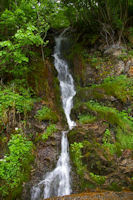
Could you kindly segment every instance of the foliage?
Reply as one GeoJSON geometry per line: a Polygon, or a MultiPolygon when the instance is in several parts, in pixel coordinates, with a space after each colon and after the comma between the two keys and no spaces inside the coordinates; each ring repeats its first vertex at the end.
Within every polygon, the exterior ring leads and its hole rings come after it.
{"type": "Polygon", "coordinates": [[[50,27],[53,17],[56,13],[57,3],[51,0],[49,1],[41,1],[39,4],[37,0],[30,0],[28,1],[24,0],[20,0],[22,1],[9,2],[10,9],[6,9],[1,13],[0,18],[1,19],[0,26],[1,31],[0,36],[1,41],[0,44],[0,58],[2,61],[0,65],[0,74],[3,80],[8,74],[14,78],[26,78],[28,72],[33,69],[29,68],[28,64],[34,53],[32,48],[40,46],[41,47],[42,57],[44,60],[44,53],[43,48],[48,44],[48,40],[46,40],[47,33],[50,27]]]}
{"type": "Polygon", "coordinates": [[[57,131],[56,125],[54,124],[50,124],[52,125],[49,125],[44,133],[43,132],[42,138],[45,142],[48,138],[50,136],[57,131]]]}
{"type": "Polygon", "coordinates": [[[32,142],[27,140],[24,136],[20,134],[15,134],[17,135],[13,135],[8,144],[9,152],[4,158],[0,160],[0,176],[1,182],[0,187],[0,191],[2,194],[2,196],[13,195],[11,194],[15,191],[14,190],[21,186],[24,181],[25,181],[27,177],[26,177],[29,170],[29,163],[31,162],[32,158],[31,154],[32,146],[32,142]]]}
{"type": "Polygon", "coordinates": [[[97,118],[91,115],[80,115],[79,117],[79,121],[81,124],[85,124],[94,122],[96,119],[97,118]]]}
{"type": "Polygon", "coordinates": [[[50,20],[51,27],[56,29],[65,28],[69,27],[70,25],[70,23],[68,19],[65,15],[67,9],[66,7],[62,7],[58,5],[55,7],[56,11],[52,16],[50,20]]]}
{"type": "Polygon", "coordinates": [[[133,133],[131,134],[122,134],[124,133],[120,130],[122,129],[117,128],[117,133],[116,137],[118,142],[119,142],[121,149],[129,149],[133,150],[133,133]]]}
{"type": "Polygon", "coordinates": [[[106,120],[113,125],[117,125],[119,127],[123,130],[123,132],[127,133],[131,133],[133,130],[133,122],[132,124],[133,118],[129,116],[128,115],[125,111],[120,112],[115,108],[104,106],[98,103],[93,101],[90,101],[84,104],[88,107],[87,108],[95,112],[100,119],[102,119],[106,120]]]}
{"type": "Polygon", "coordinates": [[[106,177],[104,176],[97,175],[91,172],[90,171],[90,176],[93,181],[99,185],[101,185],[105,183],[106,177]]]}
{"type": "Polygon", "coordinates": [[[69,13],[69,19],[72,18],[73,20],[73,24],[75,24],[79,27],[81,27],[87,31],[88,31],[88,27],[93,32],[100,32],[103,38],[104,37],[107,44],[112,43],[114,43],[114,36],[117,31],[118,37],[119,42],[120,42],[125,28],[127,24],[128,18],[128,9],[131,3],[127,0],[117,0],[119,1],[113,0],[93,0],[89,1],[83,0],[62,0],[64,4],[68,6],[68,7],[71,11],[71,13],[69,13]]]}
{"type": "Polygon", "coordinates": [[[29,91],[21,87],[19,92],[15,91],[15,88],[7,87],[4,88],[0,87],[0,124],[2,125],[7,123],[9,115],[8,115],[10,111],[14,113],[14,118],[16,114],[18,114],[23,113],[25,117],[27,113],[27,112],[31,111],[31,110],[33,106],[34,99],[31,98],[31,95],[29,91]]]}
{"type": "Polygon", "coordinates": [[[92,88],[96,94],[95,90],[97,89],[101,89],[100,88],[104,90],[105,94],[108,95],[116,97],[116,98],[121,100],[122,102],[126,102],[129,98],[132,99],[133,87],[133,83],[132,78],[129,78],[125,75],[119,75],[121,76],[113,77],[109,77],[103,80],[105,81],[99,85],[93,85],[92,88]]]}
{"type": "Polygon", "coordinates": [[[112,155],[116,153],[117,153],[118,149],[117,146],[118,148],[117,144],[111,143],[111,134],[109,129],[106,129],[106,130],[103,137],[103,146],[108,148],[109,150],[112,155]]]}
{"type": "Polygon", "coordinates": [[[80,175],[84,175],[83,174],[85,168],[82,163],[82,159],[81,161],[82,157],[81,149],[83,148],[83,144],[80,142],[81,143],[73,142],[75,143],[71,144],[71,150],[70,148],[73,159],[73,161],[77,169],[77,173],[80,175]]]}
{"type": "Polygon", "coordinates": [[[110,140],[111,134],[109,130],[110,129],[106,129],[105,134],[104,132],[103,143],[106,144],[110,142],[110,140]]]}
{"type": "Polygon", "coordinates": [[[43,106],[42,109],[38,110],[36,116],[35,114],[35,118],[36,118],[40,121],[44,121],[42,120],[46,121],[44,120],[48,121],[57,122],[58,119],[57,118],[56,113],[55,113],[49,108],[45,106],[43,106]]]}

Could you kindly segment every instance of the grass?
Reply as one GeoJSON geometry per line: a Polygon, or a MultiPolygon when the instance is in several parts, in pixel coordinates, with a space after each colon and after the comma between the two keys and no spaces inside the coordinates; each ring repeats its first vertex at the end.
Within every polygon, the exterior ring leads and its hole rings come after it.
{"type": "Polygon", "coordinates": [[[105,79],[104,78],[104,82],[98,85],[93,85],[91,88],[93,89],[94,93],[95,96],[100,96],[98,97],[102,96],[100,94],[98,95],[98,89],[102,89],[104,94],[108,95],[109,96],[113,96],[125,103],[128,99],[132,99],[133,89],[133,79],[131,78],[129,78],[125,75],[119,75],[121,76],[113,77],[109,77],[105,79]]]}
{"type": "Polygon", "coordinates": [[[90,101],[86,103],[85,104],[90,111],[94,111],[95,115],[99,118],[103,120],[105,120],[110,123],[110,124],[115,125],[119,127],[126,133],[128,132],[129,133],[133,132],[133,118],[129,116],[128,115],[125,111],[120,112],[115,108],[105,106],[98,103],[94,101],[90,101]]]}
{"type": "Polygon", "coordinates": [[[81,124],[85,124],[92,123],[96,120],[96,117],[91,115],[80,115],[79,117],[79,121],[81,124]]]}

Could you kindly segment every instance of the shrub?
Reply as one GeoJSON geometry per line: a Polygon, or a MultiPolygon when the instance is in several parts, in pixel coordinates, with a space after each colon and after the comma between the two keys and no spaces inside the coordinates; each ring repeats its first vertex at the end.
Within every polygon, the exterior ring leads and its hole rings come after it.
{"type": "Polygon", "coordinates": [[[106,177],[104,176],[97,175],[91,172],[90,171],[90,176],[91,178],[96,184],[101,185],[105,183],[106,177]]]}
{"type": "Polygon", "coordinates": [[[14,111],[14,115],[18,113],[23,113],[24,115],[24,116],[32,109],[34,100],[31,98],[30,94],[27,90],[23,89],[23,91],[19,92],[17,92],[11,88],[7,87],[8,88],[0,88],[0,124],[2,125],[8,122],[8,113],[12,110],[14,111]]]}
{"type": "Polygon", "coordinates": [[[73,142],[75,143],[71,144],[71,148],[70,148],[73,159],[73,161],[77,169],[77,173],[80,175],[83,175],[85,168],[85,166],[83,166],[82,162],[81,158],[82,160],[82,156],[81,149],[83,148],[83,144],[80,142],[81,143],[73,142]]]}
{"type": "Polygon", "coordinates": [[[10,194],[8,193],[15,193],[15,190],[17,190],[27,178],[27,175],[29,171],[29,163],[31,162],[32,158],[31,154],[32,148],[32,142],[27,140],[24,136],[20,134],[15,134],[17,135],[13,135],[8,144],[9,152],[4,158],[0,160],[0,177],[1,181],[0,188],[0,194],[1,192],[2,196],[6,196],[10,194]]]}
{"type": "Polygon", "coordinates": [[[48,138],[50,136],[55,132],[57,131],[56,125],[54,124],[50,124],[52,125],[48,126],[45,132],[44,134],[43,132],[42,139],[46,141],[48,138]]]}
{"type": "Polygon", "coordinates": [[[42,120],[46,121],[44,120],[48,121],[57,122],[58,119],[56,114],[49,108],[45,106],[43,106],[41,110],[38,110],[36,116],[35,114],[35,118],[36,118],[40,121],[44,121],[42,120]]]}

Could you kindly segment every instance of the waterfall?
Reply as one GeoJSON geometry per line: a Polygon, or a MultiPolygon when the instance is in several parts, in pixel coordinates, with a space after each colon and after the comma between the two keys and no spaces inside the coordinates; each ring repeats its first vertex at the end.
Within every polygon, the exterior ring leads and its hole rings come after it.
{"type": "MultiPolygon", "coordinates": [[[[45,177],[45,179],[41,181],[38,185],[33,187],[31,191],[31,200],[39,200],[41,195],[41,191],[42,185],[44,186],[43,197],[44,199],[53,196],[61,196],[68,195],[71,193],[70,178],[70,174],[69,153],[69,147],[68,143],[67,136],[68,131],[63,131],[62,133],[61,146],[61,153],[55,169],[47,174],[45,177]]],[[[71,120],[70,116],[72,107],[73,107],[73,97],[74,97],[76,93],[74,87],[74,82],[72,77],[69,71],[67,62],[62,58],[61,49],[62,42],[66,40],[62,33],[60,36],[55,39],[56,45],[55,44],[54,55],[54,64],[56,69],[58,73],[58,78],[60,82],[61,95],[62,103],[67,122],[70,130],[75,126],[76,126],[75,122],[71,120]]]]}

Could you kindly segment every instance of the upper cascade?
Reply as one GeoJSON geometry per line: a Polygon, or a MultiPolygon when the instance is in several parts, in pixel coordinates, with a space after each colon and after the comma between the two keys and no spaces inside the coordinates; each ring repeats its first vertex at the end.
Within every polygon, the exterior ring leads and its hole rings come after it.
{"type": "Polygon", "coordinates": [[[75,122],[71,120],[70,116],[72,107],[73,107],[73,98],[76,94],[76,92],[74,88],[74,82],[72,77],[68,69],[68,65],[64,59],[62,59],[61,52],[61,42],[66,39],[65,37],[61,36],[55,39],[56,43],[54,54],[55,62],[54,60],[55,67],[58,72],[58,78],[60,82],[61,93],[61,97],[63,105],[64,112],[66,116],[67,121],[70,131],[75,125],[76,127],[76,123],[75,122]]]}

